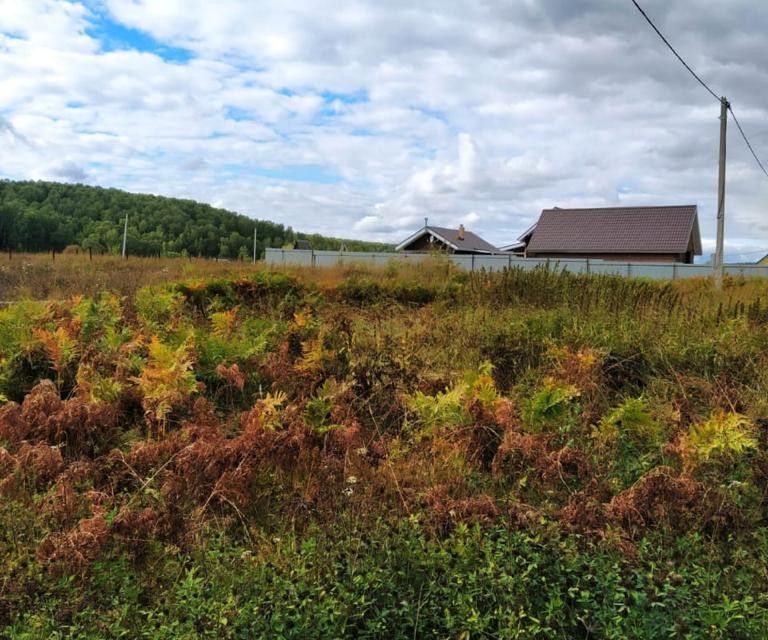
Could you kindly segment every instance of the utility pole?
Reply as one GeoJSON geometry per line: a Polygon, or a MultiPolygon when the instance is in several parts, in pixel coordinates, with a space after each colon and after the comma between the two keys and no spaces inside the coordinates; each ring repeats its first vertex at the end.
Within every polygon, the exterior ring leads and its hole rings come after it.
{"type": "Polygon", "coordinates": [[[257,258],[257,225],[255,225],[254,229],[253,250],[253,262],[255,265],[257,258]]]}
{"type": "Polygon", "coordinates": [[[123,240],[122,247],[122,258],[125,259],[126,257],[127,238],[128,224],[128,215],[126,212],[125,220],[123,240]]]}
{"type": "Polygon", "coordinates": [[[727,114],[729,103],[725,97],[721,97],[720,126],[719,165],[718,190],[717,229],[716,246],[714,264],[714,277],[715,287],[718,291],[722,288],[724,255],[724,224],[725,202],[726,156],[726,146],[727,114]]]}

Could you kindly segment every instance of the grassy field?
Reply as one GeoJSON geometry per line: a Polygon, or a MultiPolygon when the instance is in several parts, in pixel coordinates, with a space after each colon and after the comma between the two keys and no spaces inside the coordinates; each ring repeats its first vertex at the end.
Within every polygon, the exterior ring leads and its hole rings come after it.
{"type": "Polygon", "coordinates": [[[235,263],[94,260],[94,268],[56,256],[55,285],[44,293],[28,279],[6,290],[30,298],[0,310],[0,636],[14,638],[756,638],[768,636],[768,307],[765,281],[728,280],[720,293],[707,280],[667,283],[550,273],[463,274],[438,260],[417,270],[346,269],[276,272],[235,263]]]}
{"type": "Polygon", "coordinates": [[[77,295],[93,296],[107,289],[120,295],[131,296],[144,286],[200,277],[233,277],[255,272],[259,267],[250,263],[234,261],[220,261],[199,258],[185,259],[128,257],[127,261],[118,256],[78,254],[0,253],[0,300],[5,302],[23,299],[64,299],[77,295]]]}

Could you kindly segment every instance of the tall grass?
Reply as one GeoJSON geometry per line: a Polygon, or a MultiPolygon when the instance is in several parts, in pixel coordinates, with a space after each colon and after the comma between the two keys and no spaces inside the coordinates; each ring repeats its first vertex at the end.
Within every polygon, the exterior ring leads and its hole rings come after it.
{"type": "Polygon", "coordinates": [[[93,296],[102,291],[108,290],[123,295],[132,295],[143,286],[171,282],[184,279],[217,276],[235,277],[240,274],[248,274],[263,268],[263,264],[221,261],[198,258],[185,259],[177,258],[153,258],[131,257],[125,260],[117,256],[94,256],[91,260],[87,254],[26,254],[14,253],[9,258],[9,254],[0,254],[0,301],[7,302],[26,298],[35,299],[61,299],[77,295],[93,296]]]}
{"type": "Polygon", "coordinates": [[[51,268],[73,277],[51,298],[107,286],[120,293],[16,304],[0,309],[0,576],[0,634],[12,637],[437,637],[765,637],[768,627],[766,552],[768,545],[768,331],[765,282],[729,279],[720,293],[707,281],[669,283],[545,271],[466,274],[439,260],[415,266],[269,270],[231,263],[102,259],[88,272],[80,255],[51,268]]]}

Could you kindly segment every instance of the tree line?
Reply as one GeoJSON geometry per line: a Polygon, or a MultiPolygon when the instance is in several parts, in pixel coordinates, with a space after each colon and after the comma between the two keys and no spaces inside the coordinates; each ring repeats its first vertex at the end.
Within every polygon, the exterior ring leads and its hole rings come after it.
{"type": "Polygon", "coordinates": [[[342,247],[351,251],[392,251],[392,245],[344,239],[295,232],[291,227],[265,220],[255,220],[247,216],[191,200],[125,192],[117,189],[39,181],[20,181],[0,180],[0,249],[31,252],[62,251],[73,244],[86,251],[117,254],[121,251],[125,216],[128,215],[127,249],[130,255],[153,256],[194,256],[249,260],[253,254],[254,226],[257,233],[257,254],[263,258],[265,247],[284,247],[299,239],[308,240],[314,250],[336,250],[342,247]]]}

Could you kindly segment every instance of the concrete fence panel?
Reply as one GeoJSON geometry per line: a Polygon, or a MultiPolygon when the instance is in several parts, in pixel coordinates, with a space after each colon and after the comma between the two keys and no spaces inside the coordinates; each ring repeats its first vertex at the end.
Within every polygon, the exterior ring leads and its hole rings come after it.
{"type": "Polygon", "coordinates": [[[488,256],[484,255],[477,255],[475,258],[475,263],[474,267],[477,271],[482,270],[494,272],[497,271],[501,271],[506,268],[509,268],[511,262],[508,256],[498,255],[492,255],[488,256]]]}
{"type": "Polygon", "coordinates": [[[768,266],[736,265],[724,265],[724,270],[725,274],[734,276],[755,277],[768,277],[768,266]]]}
{"type": "MultiPolygon", "coordinates": [[[[695,277],[708,277],[712,275],[712,267],[707,265],[631,262],[615,262],[600,260],[522,258],[505,254],[487,255],[454,255],[447,256],[456,267],[469,271],[500,271],[506,268],[519,268],[527,271],[542,267],[579,274],[606,274],[667,280],[695,277]]],[[[304,266],[331,267],[340,264],[360,263],[375,266],[386,266],[391,262],[403,264],[417,263],[430,257],[426,254],[416,253],[394,253],[288,250],[267,248],[265,258],[266,264],[276,266],[304,266]]],[[[749,277],[768,277],[768,266],[748,265],[726,265],[724,271],[727,275],[749,277]]]]}
{"type": "Polygon", "coordinates": [[[712,265],[687,265],[681,264],[676,266],[676,278],[707,277],[711,276],[713,272],[712,265]]]}

